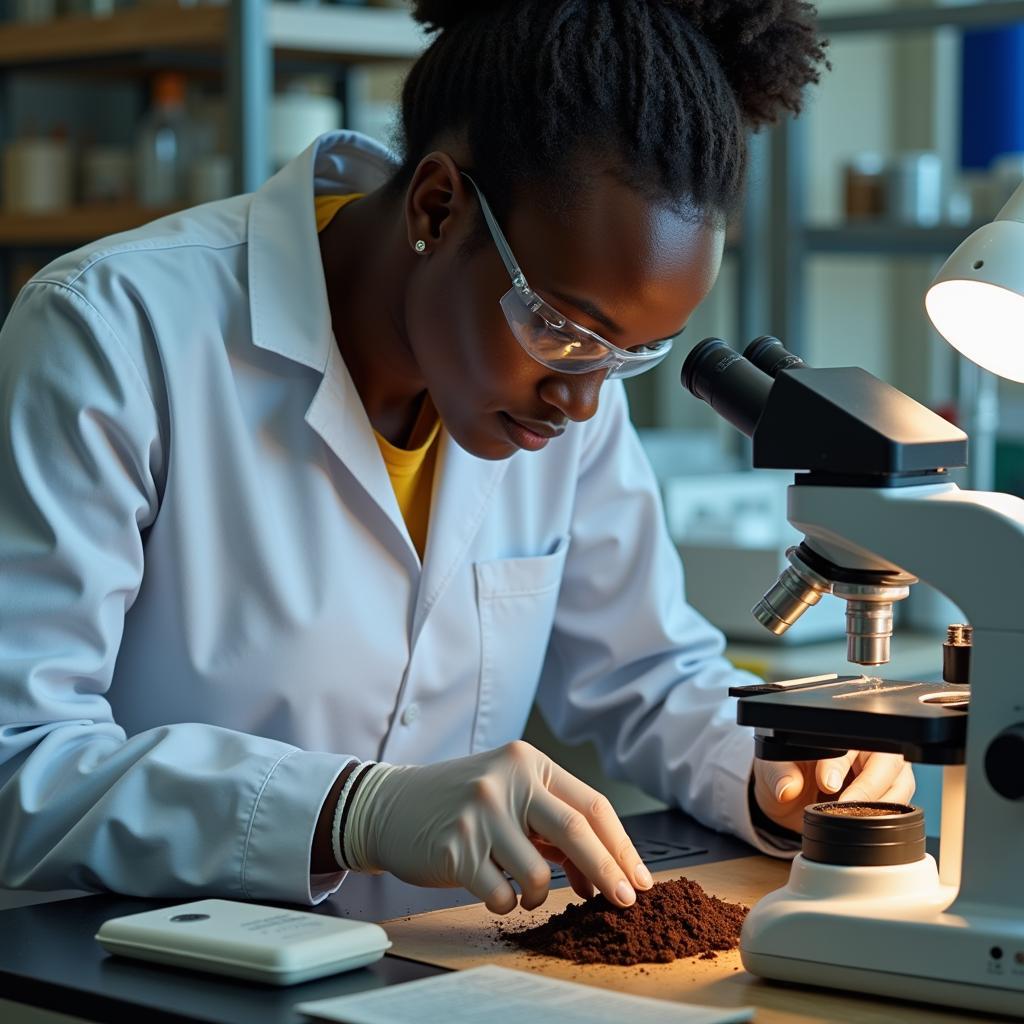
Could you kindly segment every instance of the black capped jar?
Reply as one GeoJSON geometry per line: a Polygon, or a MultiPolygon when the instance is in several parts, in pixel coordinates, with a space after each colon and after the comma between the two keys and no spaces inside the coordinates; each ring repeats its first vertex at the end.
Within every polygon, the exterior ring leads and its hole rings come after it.
{"type": "Polygon", "coordinates": [[[842,866],[887,866],[914,863],[926,856],[924,817],[922,809],[911,805],[885,802],[833,802],[811,804],[805,808],[802,847],[803,858],[814,862],[842,866]]]}

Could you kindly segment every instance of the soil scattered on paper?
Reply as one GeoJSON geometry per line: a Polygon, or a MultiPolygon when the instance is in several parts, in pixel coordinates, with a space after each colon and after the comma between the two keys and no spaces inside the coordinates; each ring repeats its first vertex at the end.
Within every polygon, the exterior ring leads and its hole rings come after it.
{"type": "Polygon", "coordinates": [[[718,952],[731,950],[738,945],[741,926],[748,912],[748,907],[726,902],[709,894],[696,882],[683,878],[655,884],[649,891],[637,891],[637,903],[622,910],[598,895],[582,903],[572,905],[543,924],[523,930],[514,930],[503,922],[497,924],[499,939],[532,953],[553,956],[583,964],[595,963],[628,966],[644,963],[666,963],[683,958],[715,959],[718,952]]]}

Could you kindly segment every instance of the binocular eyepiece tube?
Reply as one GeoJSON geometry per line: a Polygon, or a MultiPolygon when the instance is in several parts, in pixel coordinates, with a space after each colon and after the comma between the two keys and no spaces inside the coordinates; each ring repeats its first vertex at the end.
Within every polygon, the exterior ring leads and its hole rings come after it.
{"type": "Polygon", "coordinates": [[[682,381],[684,387],[747,436],[751,436],[764,410],[773,381],[769,376],[719,339],[705,339],[690,352],[683,366],[682,381]]]}
{"type": "Polygon", "coordinates": [[[805,368],[806,364],[801,358],[788,351],[777,337],[766,335],[756,339],[748,345],[743,354],[745,358],[769,376],[775,378],[779,372],[785,370],[805,368]]]}
{"type": "Polygon", "coordinates": [[[801,368],[805,365],[801,359],[786,350],[778,339],[771,336],[763,336],[750,344],[742,356],[720,339],[710,338],[703,341],[692,350],[685,361],[682,372],[683,386],[747,436],[751,436],[765,408],[774,378],[781,370],[801,368]]]}

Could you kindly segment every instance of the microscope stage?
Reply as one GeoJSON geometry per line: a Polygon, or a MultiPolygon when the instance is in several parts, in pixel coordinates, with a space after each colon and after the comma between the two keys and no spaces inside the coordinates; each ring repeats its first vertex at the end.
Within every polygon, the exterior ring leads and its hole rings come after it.
{"type": "Polygon", "coordinates": [[[809,685],[802,684],[770,690],[773,684],[731,688],[730,695],[739,698],[737,722],[755,727],[758,756],[770,760],[818,760],[851,749],[900,753],[913,763],[962,764],[965,756],[970,687],[947,684],[884,680],[868,676],[842,676],[809,685]]]}

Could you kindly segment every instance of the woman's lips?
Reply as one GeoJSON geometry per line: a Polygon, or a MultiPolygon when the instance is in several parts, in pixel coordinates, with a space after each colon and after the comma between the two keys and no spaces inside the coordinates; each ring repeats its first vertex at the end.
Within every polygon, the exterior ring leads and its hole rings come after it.
{"type": "Polygon", "coordinates": [[[551,425],[545,425],[543,434],[539,426],[535,427],[528,426],[512,417],[508,413],[502,412],[500,416],[506,431],[512,441],[519,447],[528,451],[538,451],[544,448],[555,437],[563,431],[551,425]]]}

